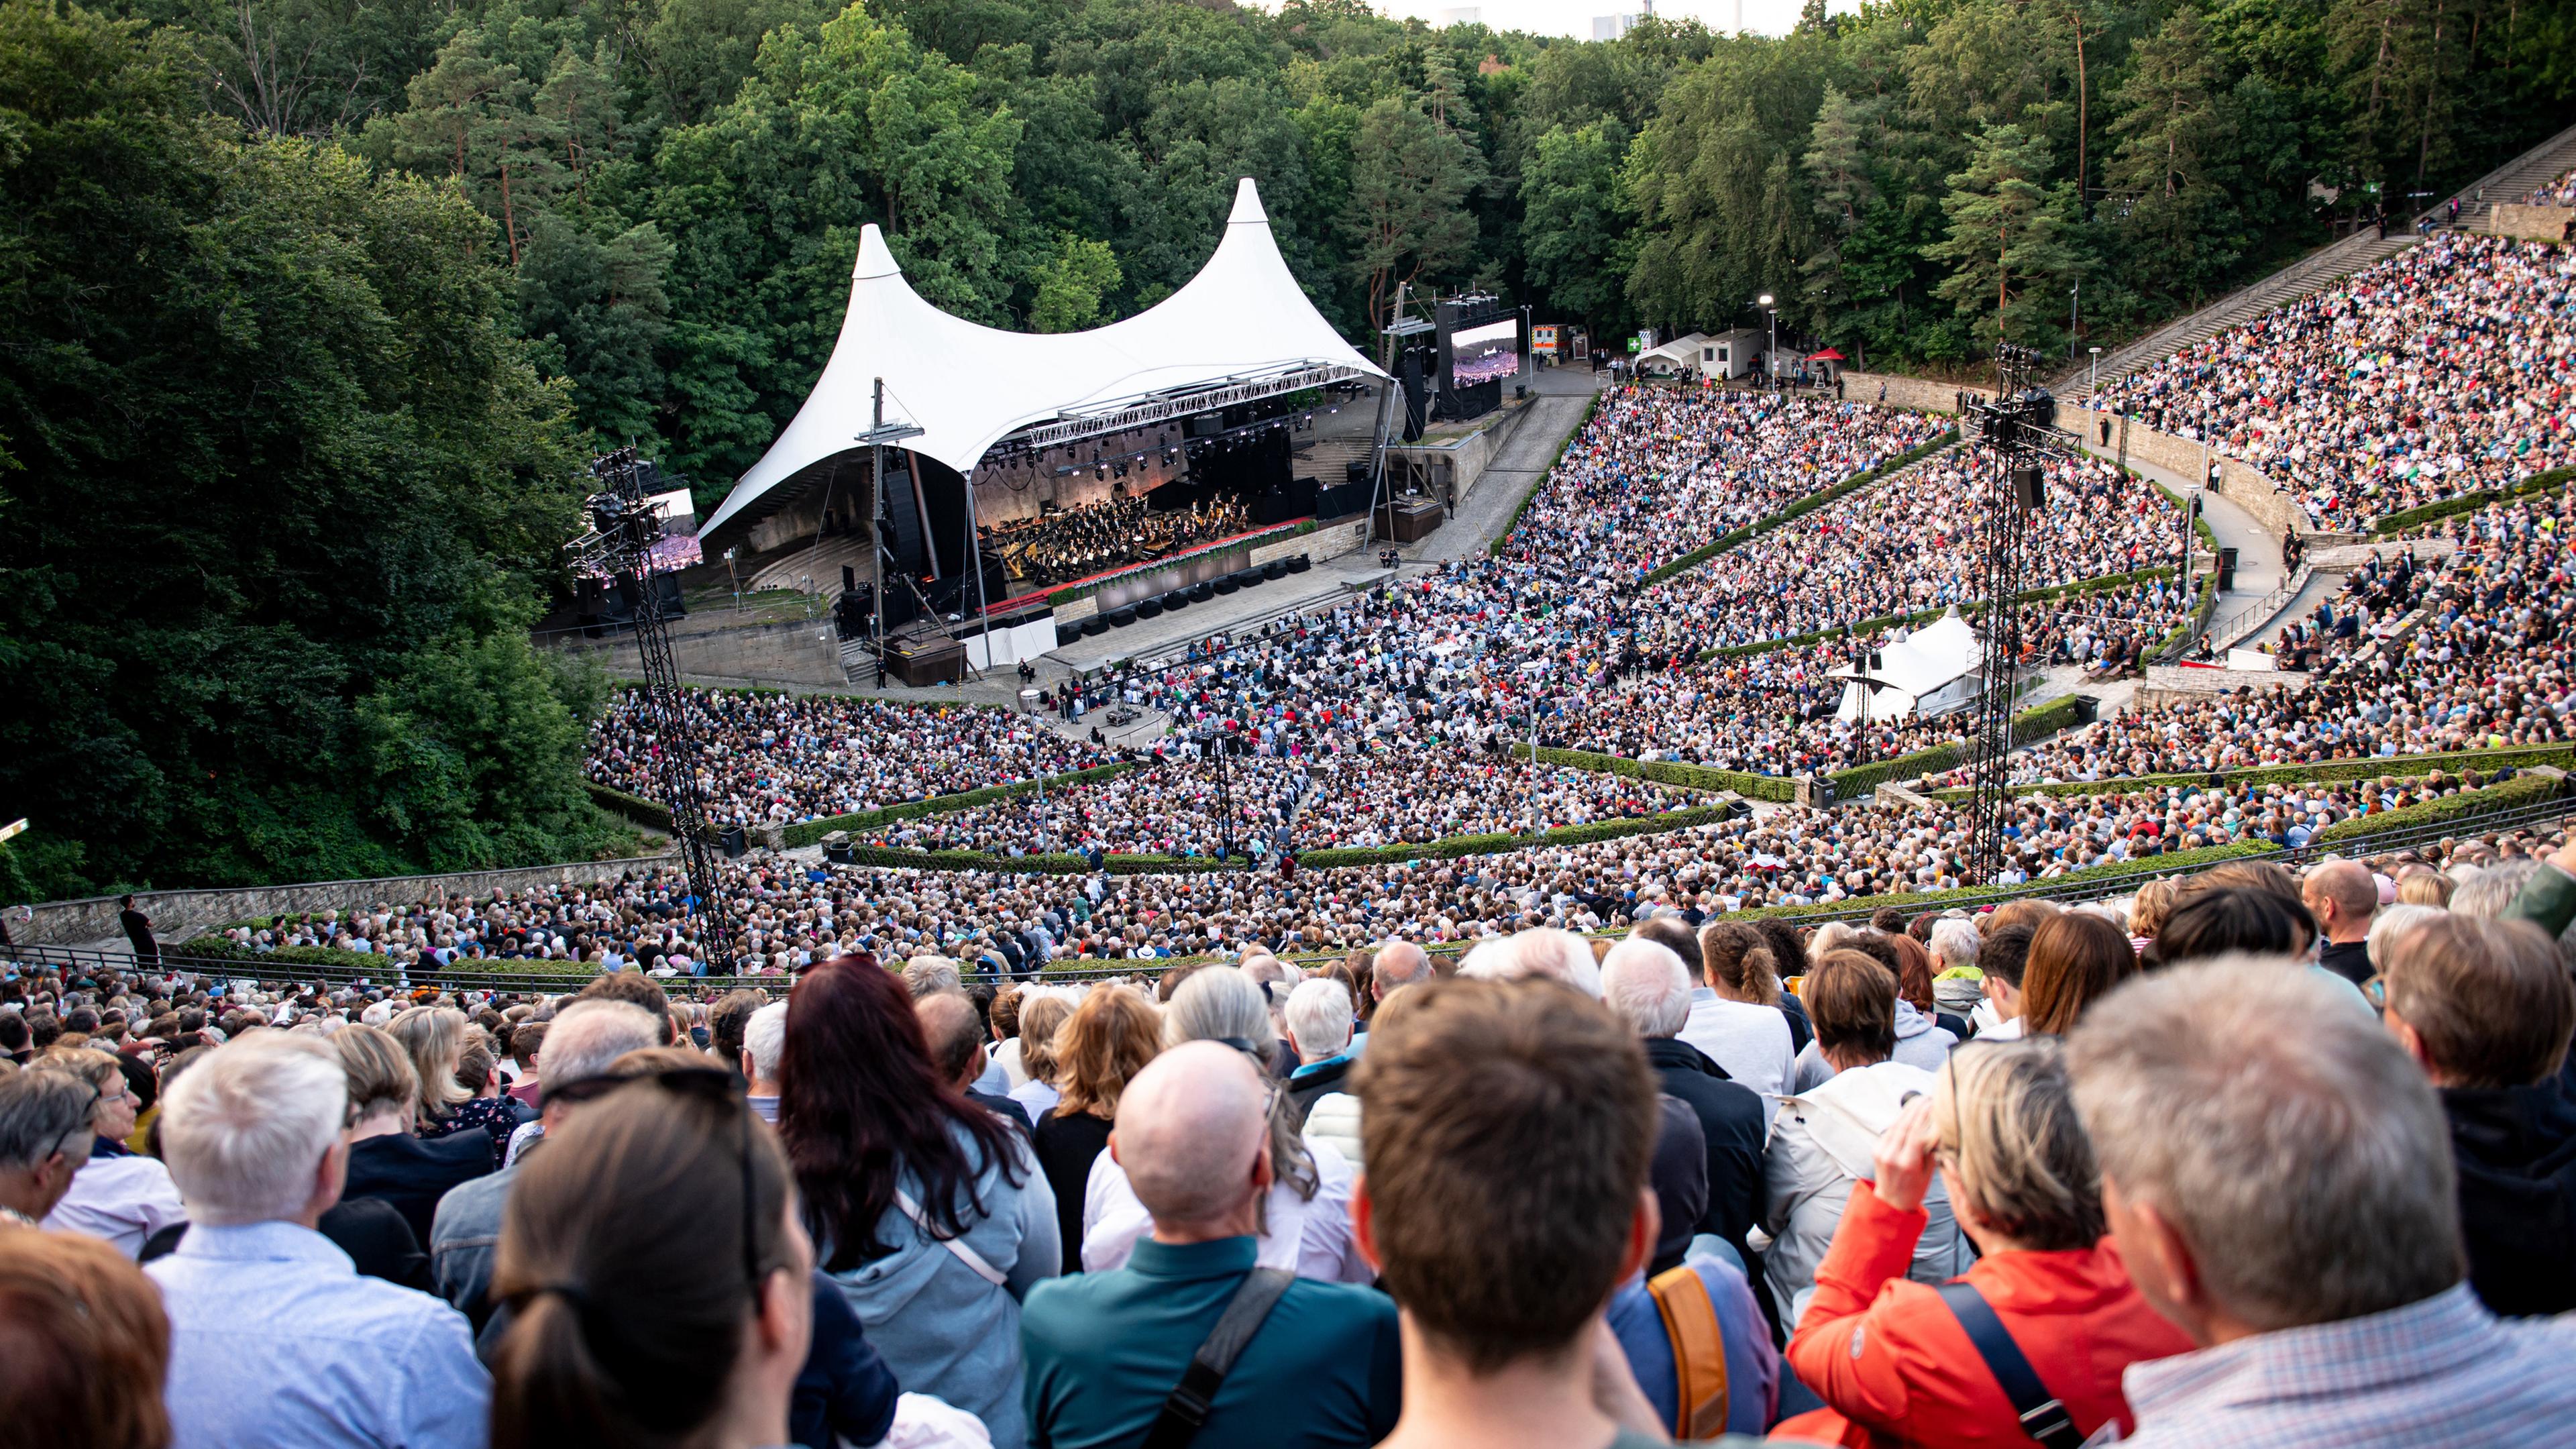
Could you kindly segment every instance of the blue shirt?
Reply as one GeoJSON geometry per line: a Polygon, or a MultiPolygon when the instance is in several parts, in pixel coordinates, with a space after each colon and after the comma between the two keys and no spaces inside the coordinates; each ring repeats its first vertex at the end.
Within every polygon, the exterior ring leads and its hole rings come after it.
{"type": "Polygon", "coordinates": [[[464,1317],[438,1298],[358,1274],[348,1255],[316,1232],[293,1223],[274,1221],[244,1226],[193,1226],[175,1252],[144,1268],[160,1289],[172,1329],[166,1400],[174,1428],[174,1449],[222,1449],[255,1443],[267,1449],[313,1449],[362,1444],[417,1449],[479,1449],[487,1443],[490,1381],[475,1358],[464,1317]]]}
{"type": "MultiPolygon", "coordinates": [[[[1727,1432],[1760,1436],[1778,1417],[1782,1362],[1743,1273],[1712,1256],[1698,1256],[1688,1261],[1707,1291],[1716,1315],[1725,1355],[1729,1392],[1727,1432]]],[[[1606,1317],[1645,1396],[1668,1426],[1676,1422],[1679,1394],[1674,1350],[1660,1312],[1641,1272],[1631,1278],[1613,1295],[1606,1317]]]]}

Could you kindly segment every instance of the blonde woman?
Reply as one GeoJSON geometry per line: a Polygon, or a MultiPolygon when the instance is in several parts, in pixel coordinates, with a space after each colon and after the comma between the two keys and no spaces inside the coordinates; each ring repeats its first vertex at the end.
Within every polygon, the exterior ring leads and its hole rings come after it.
{"type": "Polygon", "coordinates": [[[1055,1194],[1067,1273],[1079,1271],[1083,1203],[1092,1166],[1104,1150],[1125,1085],[1159,1050],[1160,1023],[1156,1008],[1143,992],[1125,984],[1104,983],[1091,988],[1056,1037],[1057,1085],[1062,1095],[1054,1110],[1039,1120],[1034,1133],[1035,1154],[1055,1194]]]}
{"type": "Polygon", "coordinates": [[[2028,1444],[2032,1438],[1994,1374],[1962,1350],[1962,1321],[1982,1302],[2071,1420],[2070,1443],[2116,1419],[2126,1432],[2132,1421],[2119,1381],[2128,1364],[2186,1351],[2191,1341],[2145,1304],[2107,1240],[2098,1171],[2054,1040],[1965,1044],[1876,1143],[1873,1180],[1855,1184],[1787,1353],[1794,1370],[1830,1407],[1782,1422],[1781,1437],[1858,1447],[1881,1443],[2028,1444]],[[1950,1213],[1981,1254],[1974,1266],[1939,1289],[1906,1279],[1936,1171],[1946,1189],[1950,1213]]]}
{"type": "Polygon", "coordinates": [[[328,1039],[345,1074],[349,1104],[345,1138],[349,1144],[344,1200],[378,1199],[398,1210],[419,1245],[427,1246],[438,1201],[451,1188],[494,1171],[495,1164],[483,1138],[466,1133],[428,1141],[414,1134],[419,1105],[419,1079],[411,1056],[391,1032],[362,1025],[350,1025],[328,1039]]]}
{"type": "Polygon", "coordinates": [[[1062,1095],[1056,1083],[1059,1068],[1055,1040],[1073,1010],[1072,1003],[1052,989],[1023,999],[1018,1018],[1019,1060],[1028,1080],[1008,1095],[1023,1106],[1032,1122],[1040,1121],[1053,1112],[1062,1095]]]}
{"type": "Polygon", "coordinates": [[[511,1134],[532,1116],[523,1107],[507,1098],[478,1096],[459,1076],[471,1035],[489,1036],[457,1010],[449,1007],[421,1006],[400,1011],[385,1028],[408,1055],[417,1075],[419,1098],[416,1133],[423,1140],[435,1140],[478,1128],[488,1139],[493,1169],[502,1165],[511,1134]]]}

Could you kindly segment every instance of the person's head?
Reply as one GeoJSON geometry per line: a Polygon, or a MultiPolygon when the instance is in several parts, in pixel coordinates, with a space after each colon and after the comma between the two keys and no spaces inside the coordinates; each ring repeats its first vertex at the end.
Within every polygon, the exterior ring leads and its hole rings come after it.
{"type": "Polygon", "coordinates": [[[833,957],[804,972],[791,991],[779,1071],[779,1128],[812,1222],[818,1225],[830,1268],[839,1272],[889,1250],[874,1234],[893,1202],[896,1165],[920,1183],[919,1201],[934,1233],[957,1237],[981,1210],[974,1198],[976,1181],[996,1166],[1012,1183],[1021,1180],[1009,1128],[937,1072],[906,982],[865,955],[833,957]]]}
{"type": "MultiPolygon", "coordinates": [[[[1021,1066],[1031,1079],[1053,1085],[1058,1075],[1056,1045],[1062,1028],[1072,1012],[1072,1004],[1060,995],[1050,992],[1024,1001],[1020,1014],[1021,1066]]],[[[1269,1036],[1266,1008],[1261,1036],[1269,1036]]]]}
{"type": "Polygon", "coordinates": [[[1603,1003],[1643,1038],[1669,1038],[1677,1035],[1691,1014],[1691,981],[1681,957],[1663,944],[1633,935],[1612,948],[1602,967],[1603,1003]]]}
{"type": "Polygon", "coordinates": [[[628,1001],[591,998],[573,1001],[556,1015],[548,1027],[544,1081],[545,1116],[551,1130],[570,1098],[558,1103],[557,1095],[584,1082],[609,1075],[614,1063],[625,1054],[665,1043],[663,1019],[628,1001]]]}
{"type": "Polygon", "coordinates": [[[739,1068],[757,1095],[775,1096],[786,1027],[787,1004],[782,1001],[764,1005],[747,1019],[743,1032],[739,1068]]]}
{"type": "Polygon", "coordinates": [[[2416,924],[2448,914],[2440,908],[2402,902],[2381,910],[2373,920],[2366,941],[2366,954],[2373,971],[2386,971],[2391,944],[2416,924]]]}
{"type": "Polygon", "coordinates": [[[96,1092],[91,1121],[94,1132],[104,1140],[119,1141],[133,1132],[140,1105],[115,1054],[94,1048],[56,1045],[39,1053],[29,1065],[32,1070],[60,1073],[86,1081],[96,1092]]]}
{"type": "Polygon", "coordinates": [[[944,991],[916,997],[915,1003],[933,1065],[944,1078],[963,1089],[972,1085],[984,1066],[984,1028],[971,1000],[961,991],[944,991]]]}
{"type": "Polygon", "coordinates": [[[492,1444],[503,1449],[580,1443],[679,1447],[703,1442],[718,1423],[737,1426],[743,1442],[783,1442],[788,1402],[810,1342],[813,1261],[786,1162],[773,1134],[745,1106],[732,1073],[692,1052],[595,1100],[519,1168],[510,1190],[493,1270],[492,1294],[516,1313],[493,1358],[492,1444]]]}
{"type": "Polygon", "coordinates": [[[2094,1153],[2076,1112],[2060,1046],[2052,1039],[2030,1041],[1968,1042],[1953,1051],[1935,1080],[1933,1115],[1939,1138],[1940,1162],[1953,1208],[1990,1253],[1998,1242],[2029,1250],[2056,1251],[2090,1248],[2105,1232],[2094,1153]]]}
{"type": "Polygon", "coordinates": [[[1564,930],[1544,927],[1520,931],[1512,936],[1488,938],[1471,949],[1457,972],[1464,979],[1512,980],[1536,977],[1557,980],[1597,1000],[1600,993],[1598,964],[1582,937],[1564,930]]]}
{"type": "Polygon", "coordinates": [[[1240,969],[1212,966],[1186,980],[1162,1011],[1162,1046],[1167,1051],[1189,1040],[1236,1043],[1267,1065],[1277,1048],[1263,992],[1240,969]]]}
{"type": "Polygon", "coordinates": [[[1338,980],[1318,978],[1299,984],[1290,994],[1285,1009],[1289,1038],[1303,1064],[1313,1064],[1339,1055],[1347,1050],[1354,1032],[1353,1005],[1348,993],[1338,980]]]}
{"type": "Polygon", "coordinates": [[[655,1017],[660,1040],[656,1044],[669,1045],[675,1041],[670,1016],[670,1004],[664,989],[651,977],[642,971],[620,971],[596,976],[576,995],[579,1001],[603,1000],[633,1005],[655,1017]]]}
{"type": "Polygon", "coordinates": [[[419,1085],[412,1059],[387,1031],[354,1023],[326,1039],[339,1059],[345,1078],[349,1103],[349,1126],[356,1127],[384,1119],[408,1132],[416,1121],[419,1085]]]}
{"type": "MultiPolygon", "coordinates": [[[[1779,963],[1763,932],[1743,923],[1712,921],[1701,927],[1696,948],[1702,982],[1719,995],[1729,1000],[1761,1005],[1777,1005],[1780,993],[1779,963]]],[[[1685,953],[1685,963],[1693,958],[1685,953]]]]}
{"type": "Polygon", "coordinates": [[[2073,1031],[2066,1050],[2078,1108],[2100,1164],[2106,1217],[2131,1275],[2150,1304],[2204,1346],[2239,1336],[2376,1314],[2424,1299],[2457,1283],[2464,1273],[2447,1121],[2431,1087],[2396,1042],[2320,973],[2271,969],[2258,959],[2224,958],[2132,979],[2073,1031]]]}
{"type": "Polygon", "coordinates": [[[91,1123],[100,1090],[86,1078],[75,1074],[28,1070],[0,1073],[0,1204],[37,1221],[45,1218],[68,1190],[76,1173],[87,1163],[96,1139],[91,1123]]]}
{"type": "Polygon", "coordinates": [[[760,992],[739,987],[718,1000],[707,1012],[711,1049],[717,1061],[731,1068],[739,1061],[749,1019],[767,1004],[767,997],[760,992]]]}
{"type": "Polygon", "coordinates": [[[2397,903],[2441,909],[2449,907],[2455,885],[2450,877],[2431,867],[2420,863],[2404,867],[2395,881],[2397,903]]]}
{"type": "Polygon", "coordinates": [[[2335,942],[2362,941],[2379,906],[2377,885],[2369,870],[2355,861],[2338,859],[2326,861],[2309,872],[2301,883],[2301,901],[2326,939],[2335,942]]]}
{"type": "Polygon", "coordinates": [[[1600,1006],[1553,982],[1460,979],[1409,989],[1405,1013],[1377,1027],[1354,1077],[1368,1170],[1353,1202],[1354,1235],[1426,1349],[1482,1378],[1532,1358],[1558,1363],[1579,1352],[1615,1286],[1648,1259],[1657,1233],[1647,1173],[1657,1130],[1656,1083],[1634,1034],[1600,1006]],[[1530,1142],[1550,1143],[1546,1172],[1530,1171],[1530,1142]]]}
{"type": "MultiPolygon", "coordinates": [[[[2187,878],[2178,885],[2175,909],[2178,914],[2202,894],[2220,891],[2250,891],[2267,896],[2279,904],[2301,935],[2288,954],[2300,954],[2318,939],[2317,924],[2302,898],[2298,880],[2286,867],[2269,860],[2230,860],[2187,878]]],[[[2182,958],[2164,957],[2169,962],[2182,958]]]]}
{"type": "Polygon", "coordinates": [[[1083,1113],[1114,1120],[1117,1102],[1126,1085],[1158,1051],[1161,1027],[1155,1006],[1141,990],[1120,983],[1101,983],[1087,992],[1057,1037],[1058,1085],[1062,1095],[1056,1110],[1059,1116],[1083,1113]]]}
{"type": "MultiPolygon", "coordinates": [[[[1697,935],[1678,912],[1665,911],[1635,925],[1625,939],[1646,941],[1664,945],[1687,963],[1696,962],[1699,956],[1697,935]]],[[[1597,938],[1591,943],[1600,950],[1601,959],[1606,963],[1608,944],[1597,938]]]]}
{"type": "Polygon", "coordinates": [[[1141,1069],[1120,1098],[1110,1148],[1144,1207],[1153,1216],[1158,1241],[1182,1243],[1254,1233],[1256,1202],[1272,1183],[1268,1083],[1250,1056],[1219,1041],[1187,1041],[1169,1048],[1141,1069]]]}
{"type": "Polygon", "coordinates": [[[410,1056],[419,1080],[421,1117],[425,1121],[439,1121],[470,1094],[456,1076],[464,1050],[467,1021],[461,1010],[421,1005],[400,1012],[386,1028],[410,1056]]]}
{"type": "Polygon", "coordinates": [[[1901,933],[1877,937],[1894,956],[1900,997],[1926,1015],[1936,1011],[1937,1005],[1934,989],[1934,967],[1929,949],[1909,935],[1901,933]]]}
{"type": "Polygon", "coordinates": [[[2089,910],[2061,912],[2041,924],[2031,937],[2021,991],[2025,1031],[2032,1035],[2064,1035],[2092,1004],[2108,994],[2136,970],[2136,955],[2125,932],[2110,920],[2089,910]]]}
{"type": "Polygon", "coordinates": [[[261,1032],[217,1048],[176,1079],[165,1092],[157,1120],[164,1161],[194,1223],[215,1227],[295,1220],[309,1226],[338,1200],[345,1175],[347,1078],[338,1056],[324,1039],[287,1033],[261,1032]]]}
{"type": "Polygon", "coordinates": [[[2383,974],[2388,1028],[2438,1087],[2499,1088],[2528,1085],[2557,1074],[2576,1031],[2576,989],[2558,955],[2556,944],[2532,924],[2432,913],[2389,942],[2383,974]]]}
{"type": "Polygon", "coordinates": [[[1026,996],[1022,987],[1013,986],[997,993],[989,1004],[987,1018],[992,1039],[997,1042],[1009,1040],[1019,1035],[1019,1009],[1026,996]]]}
{"type": "Polygon", "coordinates": [[[2452,912],[2465,916],[2490,919],[2502,916],[2528,882],[2541,869],[2538,861],[2525,857],[2502,860],[2478,868],[2453,891],[2448,907],[2452,912]]]}
{"type": "Polygon", "coordinates": [[[1391,939],[1382,944],[1375,953],[1370,970],[1370,992],[1372,1003],[1383,1000],[1402,986],[1426,983],[1434,979],[1434,969],[1428,956],[1418,944],[1401,939],[1391,939]]]}
{"type": "Polygon", "coordinates": [[[2062,909],[2056,902],[2037,897],[2023,897],[2006,902],[1994,910],[1984,924],[1988,932],[2024,926],[2035,931],[2039,924],[2062,909]]]}
{"type": "Polygon", "coordinates": [[[1801,994],[1812,1022],[1819,1051],[1839,1071],[1887,1060],[1893,1055],[1895,1043],[1896,980],[1878,960],[1858,951],[1836,950],[1827,952],[1807,974],[1801,994]]]}
{"type": "Polygon", "coordinates": [[[162,1388],[168,1367],[170,1328],[158,1289],[126,1255],[107,1242],[71,1233],[0,1229],[0,1365],[0,1423],[6,1443],[55,1449],[164,1449],[173,1437],[162,1388]]]}
{"type": "Polygon", "coordinates": [[[1931,924],[1928,945],[1934,959],[1936,971],[1979,967],[1981,939],[1977,926],[1970,919],[1938,918],[1931,924]]]}
{"type": "Polygon", "coordinates": [[[541,1062],[544,1040],[550,1029],[550,1023],[542,1021],[524,1021],[508,1029],[509,1054],[518,1062],[522,1070],[530,1074],[531,1080],[542,1080],[541,1062]]]}
{"type": "Polygon", "coordinates": [[[957,962],[944,957],[927,955],[911,958],[904,967],[903,976],[907,986],[917,998],[939,992],[961,990],[962,979],[957,962]]]}
{"type": "Polygon", "coordinates": [[[2231,954],[2289,958],[2303,954],[2316,935],[2304,905],[2277,892],[2248,886],[2223,886],[2182,892],[2156,940],[2158,961],[2166,967],[2231,954]]]}

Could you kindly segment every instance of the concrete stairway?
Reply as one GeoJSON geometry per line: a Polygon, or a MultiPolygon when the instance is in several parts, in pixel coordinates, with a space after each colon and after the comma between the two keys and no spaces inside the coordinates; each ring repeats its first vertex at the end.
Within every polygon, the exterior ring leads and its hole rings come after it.
{"type": "MultiPolygon", "coordinates": [[[[2055,384],[2061,396],[2080,397],[2089,376],[2107,384],[2265,312],[2312,294],[2417,242],[2411,223],[2400,229],[2393,220],[2391,235],[2383,240],[2371,229],[2346,237],[2142,338],[2104,355],[2096,375],[2080,364],[2060,375],[2055,384]]],[[[2513,202],[2576,163],[2576,126],[2570,126],[2461,190],[2461,229],[2480,230],[2493,204],[2513,202]]],[[[2448,197],[2422,215],[2439,220],[2448,197]]]]}

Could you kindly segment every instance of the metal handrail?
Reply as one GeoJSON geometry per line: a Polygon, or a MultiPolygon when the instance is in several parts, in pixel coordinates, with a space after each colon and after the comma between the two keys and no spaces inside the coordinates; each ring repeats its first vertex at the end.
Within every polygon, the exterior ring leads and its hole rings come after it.
{"type": "Polygon", "coordinates": [[[2213,647],[2220,650],[2230,648],[2260,628],[2297,597],[2311,580],[2315,571],[2313,565],[2302,563],[2284,582],[2260,600],[2237,613],[2222,627],[2208,631],[2206,636],[2218,641],[2213,647]],[[2240,628],[2250,619],[2255,621],[2250,627],[2240,628]]]}

